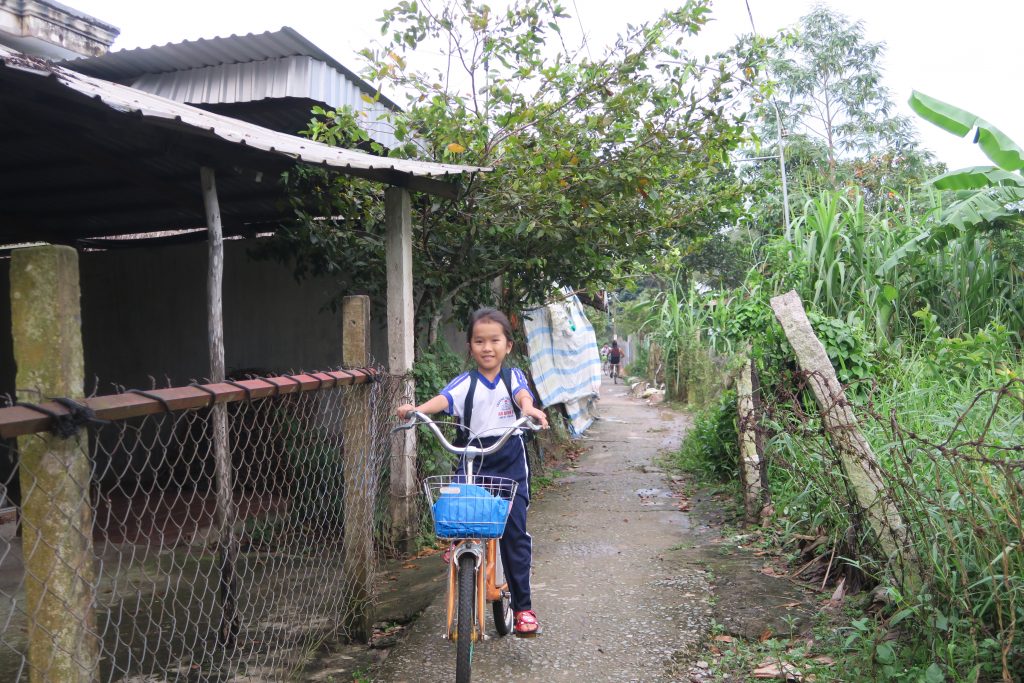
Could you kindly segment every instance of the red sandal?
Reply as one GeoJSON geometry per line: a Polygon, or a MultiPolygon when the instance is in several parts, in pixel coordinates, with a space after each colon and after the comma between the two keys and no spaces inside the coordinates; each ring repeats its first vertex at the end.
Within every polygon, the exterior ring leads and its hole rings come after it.
{"type": "Polygon", "coordinates": [[[540,625],[535,613],[532,609],[515,612],[514,617],[514,631],[519,636],[532,636],[537,635],[540,631],[540,625]]]}

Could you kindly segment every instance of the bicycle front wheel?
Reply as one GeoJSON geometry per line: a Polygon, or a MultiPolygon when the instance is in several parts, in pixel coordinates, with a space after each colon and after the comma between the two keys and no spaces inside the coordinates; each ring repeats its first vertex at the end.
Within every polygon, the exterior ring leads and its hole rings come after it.
{"type": "Polygon", "coordinates": [[[470,683],[476,616],[476,574],[475,557],[469,552],[460,557],[458,565],[457,646],[456,677],[456,683],[470,683]]]}

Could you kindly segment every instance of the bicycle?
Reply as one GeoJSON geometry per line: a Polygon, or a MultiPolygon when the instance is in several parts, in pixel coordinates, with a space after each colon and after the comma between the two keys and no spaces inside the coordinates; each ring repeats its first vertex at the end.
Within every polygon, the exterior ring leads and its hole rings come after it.
{"type": "Polygon", "coordinates": [[[610,363],[609,377],[613,379],[613,384],[617,384],[617,380],[620,376],[620,363],[610,363]]]}
{"type": "Polygon", "coordinates": [[[456,683],[470,683],[472,656],[475,643],[489,638],[485,633],[485,602],[491,602],[495,629],[500,637],[512,632],[514,615],[511,604],[511,595],[502,570],[499,541],[519,484],[513,479],[473,474],[473,462],[476,457],[485,457],[496,452],[521,428],[540,429],[530,418],[524,416],[511,425],[497,441],[486,447],[454,446],[447,440],[434,421],[417,411],[412,411],[409,422],[395,430],[414,428],[418,424],[426,425],[446,450],[464,459],[465,474],[429,476],[422,483],[429,502],[437,536],[452,542],[449,561],[446,629],[443,637],[456,642],[456,683]]]}

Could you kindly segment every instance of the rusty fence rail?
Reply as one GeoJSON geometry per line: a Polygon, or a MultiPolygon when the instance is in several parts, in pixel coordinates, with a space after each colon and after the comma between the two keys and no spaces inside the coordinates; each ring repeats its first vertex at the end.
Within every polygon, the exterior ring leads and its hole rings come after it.
{"type": "Polygon", "coordinates": [[[390,417],[404,387],[402,380],[373,368],[276,376],[98,396],[75,402],[58,400],[0,408],[0,431],[14,466],[2,492],[17,506],[0,516],[0,681],[21,681],[302,680],[308,657],[327,641],[366,637],[372,622],[374,573],[379,559],[392,552],[389,475],[392,446],[390,417]],[[86,624],[71,656],[74,672],[33,656],[33,643],[42,638],[52,643],[70,613],[86,624]],[[88,467],[59,461],[19,462],[19,453],[52,435],[79,442],[88,467]],[[214,460],[212,416],[220,403],[228,416],[229,496],[214,460]]]}

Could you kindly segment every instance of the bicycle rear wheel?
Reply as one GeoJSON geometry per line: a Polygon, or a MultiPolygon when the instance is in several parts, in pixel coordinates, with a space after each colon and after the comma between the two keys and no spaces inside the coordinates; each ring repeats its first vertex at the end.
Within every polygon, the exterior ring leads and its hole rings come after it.
{"type": "MultiPolygon", "coordinates": [[[[511,605],[511,595],[506,584],[506,588],[502,593],[502,597],[492,603],[493,617],[496,630],[500,636],[506,636],[511,633],[514,622],[514,614],[511,605]]],[[[496,567],[495,576],[495,583],[499,586],[507,583],[501,558],[500,542],[496,543],[495,562],[496,567]]]]}
{"type": "Polygon", "coordinates": [[[459,557],[458,570],[457,643],[456,683],[470,683],[473,649],[473,637],[476,626],[475,610],[476,606],[476,573],[475,558],[470,552],[459,557]]]}

